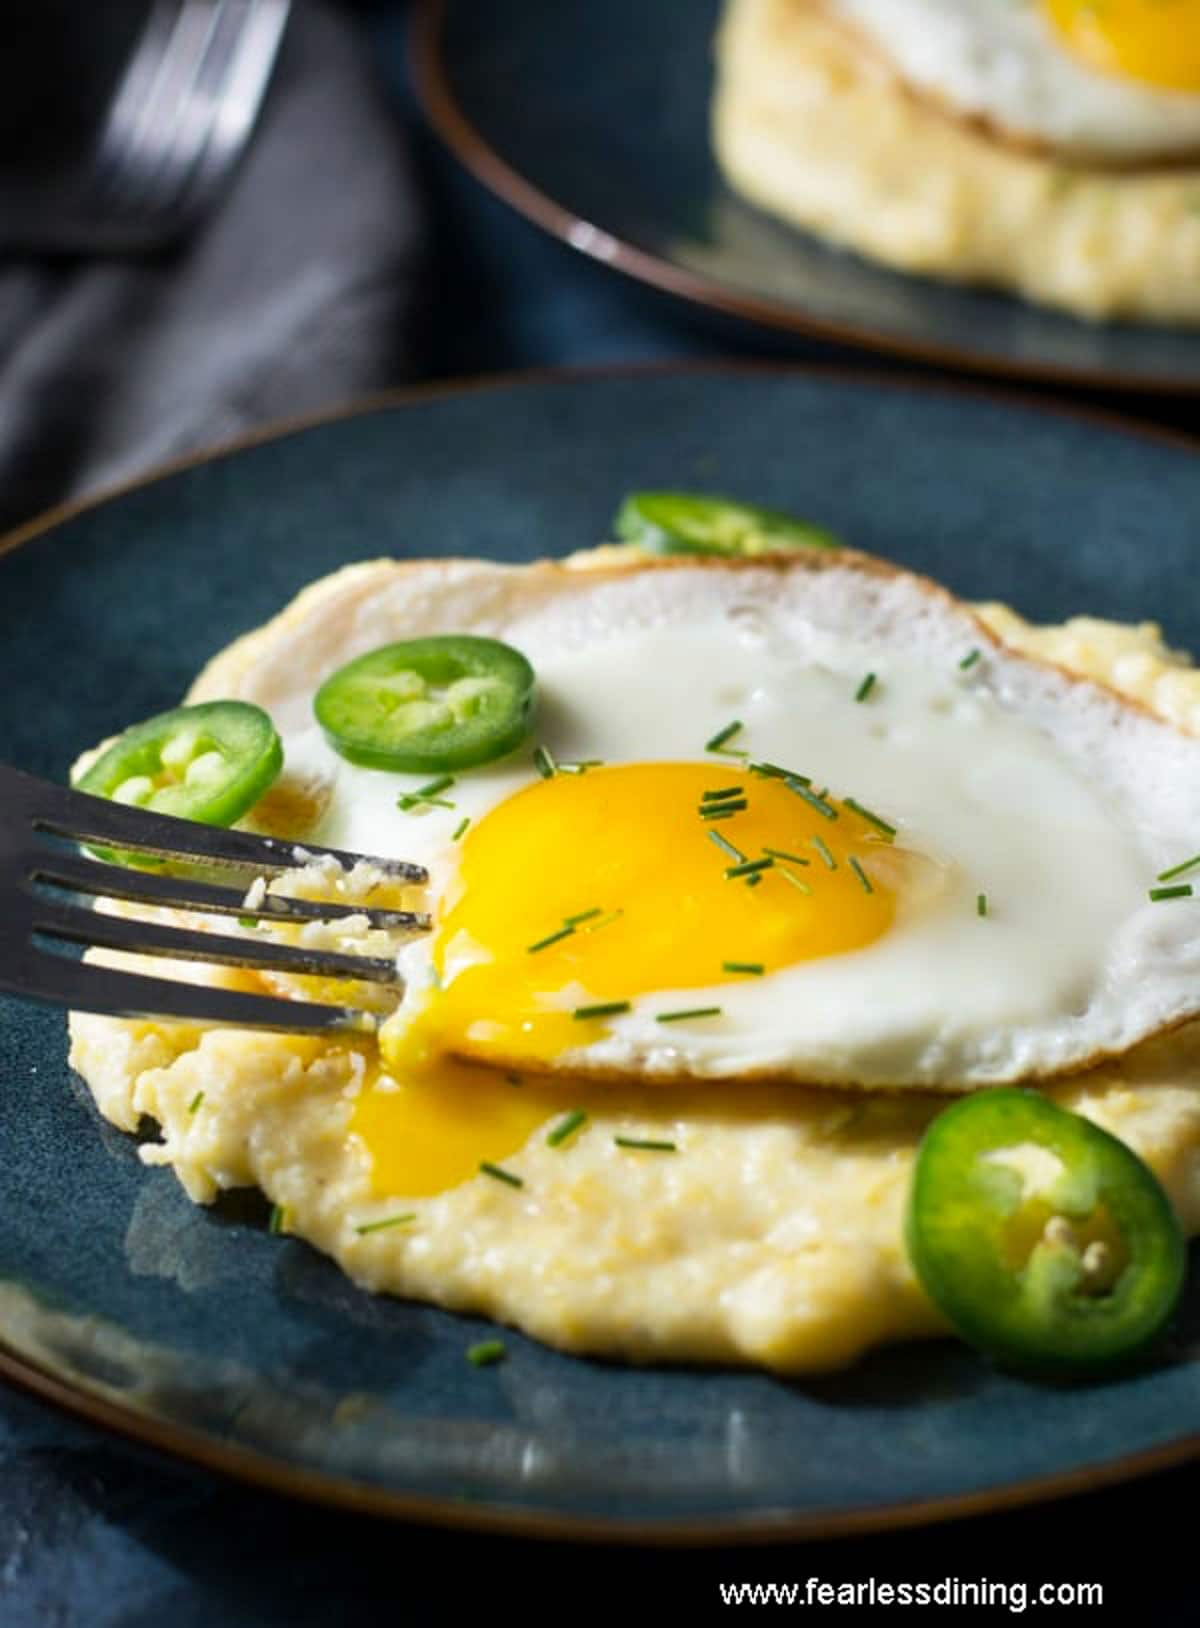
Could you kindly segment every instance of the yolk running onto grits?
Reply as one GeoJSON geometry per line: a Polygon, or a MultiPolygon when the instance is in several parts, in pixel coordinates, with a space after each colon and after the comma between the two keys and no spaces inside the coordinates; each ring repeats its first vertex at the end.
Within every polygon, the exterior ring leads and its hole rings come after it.
{"type": "Polygon", "coordinates": [[[391,1072],[406,1079],[446,1053],[532,1068],[605,1035],[613,1015],[579,1019],[578,1009],[628,1000],[651,1013],[671,1006],[663,994],[746,982],[749,973],[728,970],[725,963],[772,972],[797,962],[846,953],[869,945],[889,929],[907,880],[906,858],[878,825],[818,787],[815,806],[780,778],[756,776],[739,765],[672,762],[619,765],[534,782],[489,812],[464,839],[456,882],[439,913],[431,954],[439,983],[413,1012],[402,1008],[380,1037],[384,1060],[391,1072]],[[748,875],[728,875],[738,864],[766,859],[770,865],[748,875]],[[730,810],[714,819],[705,816],[712,808],[730,810]]]}
{"type": "Polygon", "coordinates": [[[1200,93],[1200,0],[1088,0],[1045,0],[1047,14],[1068,49],[1088,67],[1117,76],[1143,81],[1161,88],[1200,93]]]}

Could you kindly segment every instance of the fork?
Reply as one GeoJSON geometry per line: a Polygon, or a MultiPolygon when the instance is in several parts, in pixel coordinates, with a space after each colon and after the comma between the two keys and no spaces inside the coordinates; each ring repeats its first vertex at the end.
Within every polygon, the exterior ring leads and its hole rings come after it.
{"type": "MultiPolygon", "coordinates": [[[[104,898],[264,921],[299,922],[365,915],[372,926],[417,932],[428,929],[429,917],[419,912],[266,895],[255,905],[246,904],[246,883],[251,876],[276,875],[314,858],[331,857],[347,869],[367,856],[199,824],[68,789],[0,764],[0,990],[25,998],[123,1017],[162,1017],[301,1033],[371,1030],[371,1015],[345,1006],[262,995],[121,970],[73,958],[64,946],[80,945],[247,968],[386,983],[399,981],[395,960],[195,930],[105,913],[82,901],[104,898]],[[110,862],[64,845],[99,843],[155,859],[242,872],[242,887],[110,862]]],[[[398,882],[421,884],[429,880],[423,867],[402,861],[367,859],[398,882]]]]}
{"type": "Polygon", "coordinates": [[[292,0],[154,0],[110,103],[89,162],[58,196],[40,202],[32,218],[4,234],[22,245],[66,251],[131,252],[156,248],[195,222],[210,203],[247,142],[263,100],[292,0]]]}

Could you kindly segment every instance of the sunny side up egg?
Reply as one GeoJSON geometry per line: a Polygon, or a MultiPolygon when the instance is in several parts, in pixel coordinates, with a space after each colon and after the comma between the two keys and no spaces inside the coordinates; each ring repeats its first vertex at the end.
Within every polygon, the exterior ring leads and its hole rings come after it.
{"type": "Polygon", "coordinates": [[[1052,1075],[1122,1051],[1195,1011],[1200,980],[1200,926],[1147,897],[1155,874],[1195,845],[1191,812],[1200,800],[1200,752],[1195,743],[1101,689],[1000,649],[966,608],[926,581],[848,553],[759,564],[646,563],[592,573],[463,562],[364,566],[335,579],[276,649],[256,662],[237,688],[276,719],[291,773],[327,788],[317,841],[428,865],[436,928],[400,953],[407,994],[380,1036],[383,1059],[396,1078],[414,1078],[449,1055],[512,1069],[624,1080],[785,1078],[816,1083],[948,1089],[1052,1075]],[[500,637],[525,653],[538,673],[541,774],[529,750],[461,774],[429,804],[397,806],[422,780],[350,765],[332,752],[311,714],[315,686],[346,659],[399,637],[450,629],[500,637]]]}
{"type": "Polygon", "coordinates": [[[854,27],[917,90],[966,117],[983,120],[1006,135],[1049,147],[1062,156],[1121,164],[1193,156],[1200,151],[1200,4],[1195,0],[1017,0],[853,0],[821,0],[829,15],[854,27]]]}

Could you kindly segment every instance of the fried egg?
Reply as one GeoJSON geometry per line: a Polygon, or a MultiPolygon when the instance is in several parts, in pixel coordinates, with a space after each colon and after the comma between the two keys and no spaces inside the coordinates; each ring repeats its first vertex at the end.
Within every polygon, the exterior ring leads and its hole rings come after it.
{"type": "Polygon", "coordinates": [[[1062,155],[1121,163],[1200,154],[1200,4],[1195,0],[1053,0],[945,0],[821,0],[830,15],[852,27],[891,62],[908,85],[959,114],[984,121],[1001,133],[1050,147],[1062,155]]]}
{"type": "Polygon", "coordinates": [[[848,553],[753,564],[648,563],[584,574],[552,566],[378,563],[336,578],[275,646],[261,647],[235,692],[272,713],[293,774],[327,785],[317,841],[428,865],[436,931],[401,951],[406,996],[380,1038],[390,1072],[407,1079],[447,1056],[532,1072],[665,1080],[779,1078],[816,1083],[956,1090],[1074,1070],[1182,1020],[1200,1006],[1200,916],[1147,895],[1157,873],[1193,846],[1200,759],[1196,743],[1102,689],[1000,649],[967,609],[924,580],[848,553]],[[436,800],[403,808],[422,780],[358,767],[335,757],[311,716],[314,687],[345,660],[399,636],[451,630],[499,636],[523,651],[538,672],[541,704],[530,749],[460,775],[436,800]]]}

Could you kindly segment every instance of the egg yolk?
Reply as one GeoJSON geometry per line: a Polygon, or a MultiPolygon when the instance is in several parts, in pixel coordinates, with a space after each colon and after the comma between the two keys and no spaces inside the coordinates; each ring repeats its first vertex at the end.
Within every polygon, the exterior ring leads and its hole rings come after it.
{"type": "Polygon", "coordinates": [[[905,856],[893,846],[884,822],[812,788],[726,766],[680,762],[610,766],[536,782],[500,804],[473,828],[463,843],[456,882],[440,911],[431,953],[437,984],[414,1014],[403,1008],[380,1036],[385,1065],[400,1078],[412,1078],[437,1058],[451,1053],[504,1066],[539,1065],[602,1038],[628,1002],[655,1016],[688,1007],[677,992],[744,982],[795,963],[864,948],[887,931],[895,915],[905,856]]]}
{"type": "Polygon", "coordinates": [[[1143,81],[1167,89],[1200,92],[1200,0],[1044,0],[1047,14],[1069,50],[1084,63],[1103,72],[1143,81]]]}

